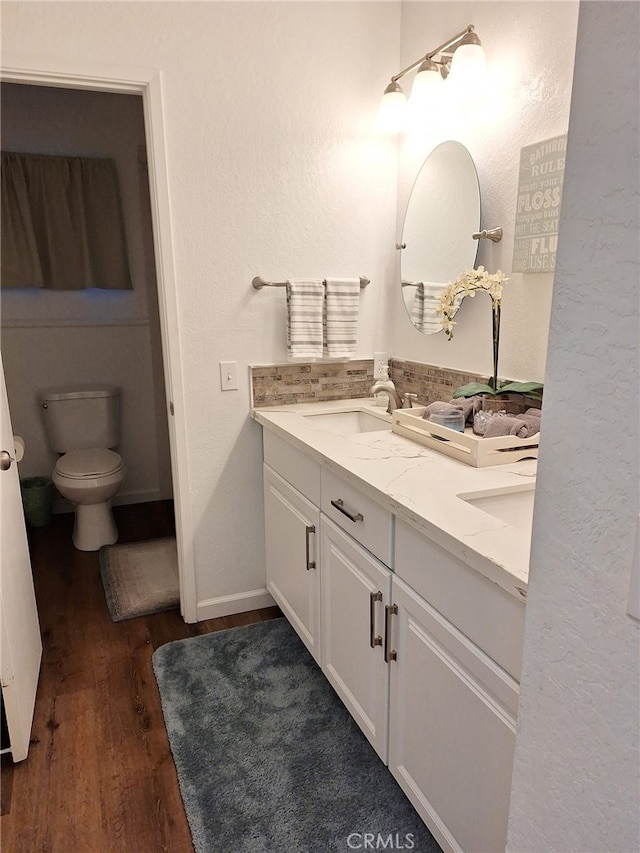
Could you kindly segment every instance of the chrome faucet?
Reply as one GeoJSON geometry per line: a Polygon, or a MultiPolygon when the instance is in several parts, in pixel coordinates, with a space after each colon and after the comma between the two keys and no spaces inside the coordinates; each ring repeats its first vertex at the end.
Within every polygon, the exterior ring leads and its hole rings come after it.
{"type": "Polygon", "coordinates": [[[381,379],[376,381],[370,390],[371,396],[375,396],[376,393],[383,392],[387,393],[389,401],[387,408],[387,411],[390,415],[394,409],[402,408],[403,403],[395,387],[391,381],[387,379],[383,380],[381,379]]]}

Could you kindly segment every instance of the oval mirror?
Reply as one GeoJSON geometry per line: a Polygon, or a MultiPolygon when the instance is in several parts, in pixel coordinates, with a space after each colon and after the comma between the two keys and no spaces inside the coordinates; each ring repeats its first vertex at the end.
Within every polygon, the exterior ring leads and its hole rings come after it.
{"type": "Polygon", "coordinates": [[[447,141],[439,145],[429,154],[419,172],[410,195],[402,233],[401,277],[403,297],[408,314],[415,327],[428,335],[443,331],[439,316],[436,311],[439,295],[446,284],[455,280],[462,271],[475,267],[479,241],[473,239],[472,234],[480,230],[480,192],[477,172],[471,155],[463,145],[454,141],[447,141]]]}

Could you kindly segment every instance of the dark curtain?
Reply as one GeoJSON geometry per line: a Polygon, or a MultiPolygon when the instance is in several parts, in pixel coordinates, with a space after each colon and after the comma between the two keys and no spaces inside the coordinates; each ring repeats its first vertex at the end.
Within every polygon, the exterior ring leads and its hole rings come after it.
{"type": "Polygon", "coordinates": [[[116,167],[112,159],[38,155],[3,152],[1,167],[1,283],[3,288],[41,287],[57,290],[75,290],[87,288],[132,289],[116,167]]]}

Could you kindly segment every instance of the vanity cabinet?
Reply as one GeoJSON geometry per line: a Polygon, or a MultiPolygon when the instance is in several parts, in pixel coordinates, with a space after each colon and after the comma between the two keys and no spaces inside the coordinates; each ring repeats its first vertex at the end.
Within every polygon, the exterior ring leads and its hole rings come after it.
{"type": "Polygon", "coordinates": [[[263,473],[267,588],[316,661],[320,664],[320,585],[319,566],[320,494],[320,467],[304,454],[270,433],[264,432],[264,460],[263,473]]]}
{"type": "Polygon", "coordinates": [[[392,574],[394,517],[389,512],[351,483],[324,468],[321,472],[321,607],[322,670],[382,760],[386,763],[388,752],[388,698],[389,668],[384,659],[382,646],[384,603],[389,601],[392,574]]]}
{"type": "Polygon", "coordinates": [[[321,509],[324,516],[335,523],[387,566],[393,567],[393,549],[394,519],[391,513],[352,484],[330,471],[321,470],[321,509]]]}
{"type": "Polygon", "coordinates": [[[410,525],[398,519],[350,479],[343,478],[265,430],[265,504],[268,588],[372,745],[442,847],[446,851],[499,851],[505,849],[524,625],[524,604],[410,525]]]}
{"type": "Polygon", "coordinates": [[[389,769],[445,851],[500,851],[505,849],[515,738],[525,612],[525,605],[405,522],[396,519],[395,538],[395,565],[388,641],[391,645],[389,769]]]}
{"type": "Polygon", "coordinates": [[[453,851],[500,851],[505,850],[512,767],[515,747],[515,728],[518,693],[518,684],[462,633],[398,577],[393,578],[389,642],[394,659],[390,666],[389,769],[443,849],[453,851]]]}
{"type": "Polygon", "coordinates": [[[396,520],[395,533],[395,562],[396,574],[423,599],[440,613],[516,681],[520,682],[525,614],[525,601],[519,600],[402,520],[396,520]]]}
{"type": "MultiPolygon", "coordinates": [[[[518,681],[486,651],[485,647],[514,670],[522,641],[524,606],[409,526],[396,521],[395,573],[323,514],[321,518],[321,609],[322,669],[369,740],[445,851],[499,851],[505,848],[518,697],[518,681]],[[406,568],[417,587],[430,589],[432,596],[449,615],[460,619],[466,634],[398,575],[406,568]]],[[[351,496],[349,514],[367,516],[365,496],[351,496]]],[[[344,491],[344,484],[332,482],[331,494],[344,491]]],[[[353,532],[358,538],[365,532],[358,521],[353,532]]],[[[322,506],[326,501],[322,474],[322,506]]]]}
{"type": "Polygon", "coordinates": [[[321,578],[322,670],[382,760],[386,763],[388,751],[388,708],[389,668],[383,657],[383,636],[384,602],[390,601],[391,585],[391,573],[388,568],[330,520],[323,516],[321,520],[321,578]]]}

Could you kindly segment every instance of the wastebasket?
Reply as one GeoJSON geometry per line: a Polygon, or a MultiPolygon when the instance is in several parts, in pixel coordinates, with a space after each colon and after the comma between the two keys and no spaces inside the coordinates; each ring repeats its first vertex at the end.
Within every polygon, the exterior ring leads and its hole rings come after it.
{"type": "Polygon", "coordinates": [[[43,527],[51,521],[53,496],[53,483],[49,477],[29,477],[21,480],[21,492],[25,518],[30,527],[43,527]]]}

